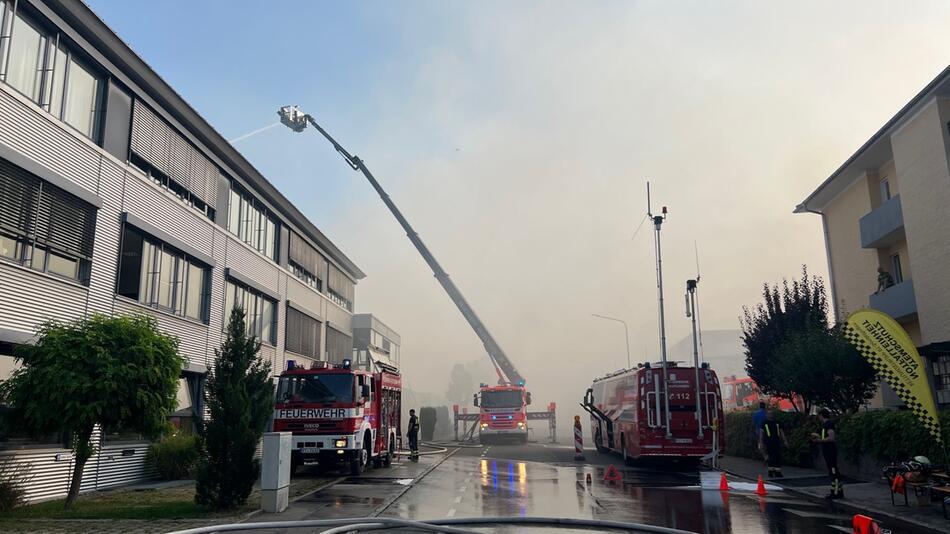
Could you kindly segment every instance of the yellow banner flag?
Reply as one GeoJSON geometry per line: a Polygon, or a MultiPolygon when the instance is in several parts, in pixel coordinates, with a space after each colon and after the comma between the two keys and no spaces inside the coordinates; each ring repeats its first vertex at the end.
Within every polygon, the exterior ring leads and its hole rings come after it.
{"type": "Polygon", "coordinates": [[[907,333],[893,318],[877,310],[865,308],[850,314],[843,329],[844,336],[873,366],[879,377],[883,378],[913,412],[929,432],[937,441],[942,443],[941,429],[935,404],[926,372],[926,367],[914,344],[907,333]]]}

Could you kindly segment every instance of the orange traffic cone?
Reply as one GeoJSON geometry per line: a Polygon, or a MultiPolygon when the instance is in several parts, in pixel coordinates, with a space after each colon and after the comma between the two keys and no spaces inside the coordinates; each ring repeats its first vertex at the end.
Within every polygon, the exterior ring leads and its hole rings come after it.
{"type": "Polygon", "coordinates": [[[719,487],[719,490],[725,492],[729,491],[729,489],[728,482],[724,471],[723,473],[722,471],[721,475],[719,487]]]}
{"type": "Polygon", "coordinates": [[[758,481],[757,488],[755,493],[760,496],[764,496],[767,494],[763,480],[762,475],[758,475],[758,481]]]}

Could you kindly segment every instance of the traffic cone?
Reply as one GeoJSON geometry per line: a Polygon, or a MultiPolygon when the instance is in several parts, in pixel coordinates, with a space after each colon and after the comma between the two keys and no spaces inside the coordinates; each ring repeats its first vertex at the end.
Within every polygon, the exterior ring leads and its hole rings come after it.
{"type": "Polygon", "coordinates": [[[719,486],[719,490],[727,492],[729,489],[728,482],[724,471],[721,474],[719,486]]]}
{"type": "Polygon", "coordinates": [[[587,485],[591,485],[592,483],[592,477],[590,473],[587,473],[586,476],[586,483],[587,485]]]}
{"type": "Polygon", "coordinates": [[[758,482],[756,492],[755,490],[756,495],[763,496],[767,494],[763,480],[762,475],[758,475],[758,482]]]}

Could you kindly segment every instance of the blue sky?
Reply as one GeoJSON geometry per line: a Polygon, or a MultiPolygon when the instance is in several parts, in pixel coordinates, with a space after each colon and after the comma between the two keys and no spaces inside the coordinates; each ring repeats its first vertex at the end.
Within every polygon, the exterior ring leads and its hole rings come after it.
{"type": "MultiPolygon", "coordinates": [[[[664,241],[666,273],[672,292],[667,316],[671,343],[688,334],[689,322],[682,316],[681,283],[696,274],[692,244],[698,243],[703,267],[703,327],[736,330],[742,306],[758,303],[761,284],[796,276],[803,264],[822,275],[826,267],[819,218],[790,212],[809,193],[950,62],[950,5],[937,1],[915,2],[912,10],[890,1],[707,2],[703,1],[601,2],[223,2],[92,0],[90,6],[228,139],[273,123],[279,105],[299,104],[369,164],[535,389],[535,399],[573,404],[590,379],[625,362],[620,326],[591,318],[591,312],[628,319],[634,358],[658,355],[652,241],[647,230],[631,239],[645,212],[645,181],[652,180],[655,202],[671,206],[664,241]]],[[[452,364],[484,359],[482,348],[370,188],[313,131],[298,135],[277,127],[235,145],[369,275],[357,288],[357,311],[371,311],[403,335],[406,374],[417,388],[441,394],[452,364]]]]}

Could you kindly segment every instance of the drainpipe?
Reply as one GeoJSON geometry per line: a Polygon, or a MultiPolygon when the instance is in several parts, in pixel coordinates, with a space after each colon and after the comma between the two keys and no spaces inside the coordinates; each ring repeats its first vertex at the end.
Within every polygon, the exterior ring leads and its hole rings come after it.
{"type": "Polygon", "coordinates": [[[838,308],[839,304],[837,295],[830,242],[830,238],[826,214],[820,211],[809,209],[804,204],[799,206],[800,210],[805,212],[819,215],[821,217],[826,254],[832,305],[832,311],[836,324],[839,320],[838,308]]]}

